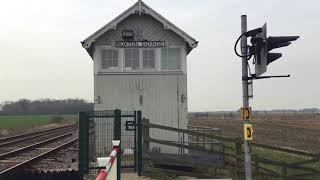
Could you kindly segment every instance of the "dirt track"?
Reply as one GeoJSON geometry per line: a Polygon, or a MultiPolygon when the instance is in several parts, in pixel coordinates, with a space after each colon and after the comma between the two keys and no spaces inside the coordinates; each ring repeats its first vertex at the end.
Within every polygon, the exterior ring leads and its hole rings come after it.
{"type": "MultiPolygon", "coordinates": [[[[254,136],[254,142],[281,147],[285,147],[295,149],[307,151],[315,153],[320,153],[320,118],[318,117],[309,119],[295,120],[297,119],[291,120],[287,118],[284,119],[271,117],[273,118],[267,119],[257,119],[253,120],[254,136]]],[[[208,117],[210,118],[189,118],[189,124],[202,126],[217,127],[222,129],[222,135],[226,136],[239,137],[243,137],[242,120],[238,119],[217,119],[208,117]]]]}

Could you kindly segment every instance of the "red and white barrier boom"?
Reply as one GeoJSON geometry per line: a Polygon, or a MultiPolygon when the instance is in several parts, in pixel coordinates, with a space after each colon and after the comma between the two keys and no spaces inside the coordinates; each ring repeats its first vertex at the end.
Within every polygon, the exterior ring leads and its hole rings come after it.
{"type": "Polygon", "coordinates": [[[119,144],[120,146],[120,141],[118,140],[114,140],[116,141],[112,141],[113,147],[113,148],[109,156],[107,157],[98,157],[97,160],[99,167],[107,167],[104,169],[100,169],[96,177],[96,180],[116,180],[117,178],[117,171],[120,171],[120,169],[118,169],[117,162],[117,156],[120,155],[120,149],[119,144]]]}

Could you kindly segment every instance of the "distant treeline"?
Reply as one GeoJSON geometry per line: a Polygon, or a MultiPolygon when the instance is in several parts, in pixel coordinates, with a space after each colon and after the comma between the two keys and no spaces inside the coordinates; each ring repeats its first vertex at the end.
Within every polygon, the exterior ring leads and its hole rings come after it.
{"type": "MultiPolygon", "coordinates": [[[[253,117],[267,118],[265,117],[271,118],[269,117],[277,116],[277,117],[282,115],[287,117],[289,116],[293,116],[301,119],[301,117],[305,117],[309,116],[313,118],[320,116],[320,109],[318,108],[306,108],[302,109],[294,110],[288,109],[284,109],[264,110],[256,110],[252,112],[253,117]]],[[[221,111],[201,112],[190,112],[188,113],[189,117],[212,117],[225,119],[226,118],[239,118],[240,116],[240,109],[236,111],[221,111]]],[[[281,118],[284,119],[286,118],[281,118]]]]}
{"type": "Polygon", "coordinates": [[[93,103],[87,101],[83,99],[67,99],[61,100],[49,99],[31,100],[25,99],[21,99],[17,101],[8,101],[3,104],[2,105],[2,111],[0,111],[0,115],[48,115],[71,114],[76,114],[81,111],[88,111],[93,110],[93,103]]]}
{"type": "MultiPolygon", "coordinates": [[[[281,109],[263,110],[254,110],[253,113],[320,113],[320,108],[304,108],[302,109],[281,109]]],[[[240,113],[240,109],[239,109],[235,111],[216,111],[198,112],[189,112],[189,114],[210,115],[228,115],[232,116],[232,114],[238,114],[240,113]]]]}

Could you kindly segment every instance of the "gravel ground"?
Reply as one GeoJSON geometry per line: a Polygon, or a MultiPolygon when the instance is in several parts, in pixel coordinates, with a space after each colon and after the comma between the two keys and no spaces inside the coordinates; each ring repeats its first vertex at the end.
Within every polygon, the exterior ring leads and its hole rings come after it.
{"type": "Polygon", "coordinates": [[[75,137],[73,136],[68,136],[70,137],[65,137],[56,141],[40,146],[42,147],[37,148],[33,148],[26,152],[20,153],[16,154],[18,155],[7,157],[9,158],[1,159],[0,162],[0,170],[4,170],[5,169],[21,162],[23,162],[42,153],[46,152],[52,148],[56,147],[64,143],[73,139],[75,137]]]}
{"type": "Polygon", "coordinates": [[[121,179],[124,180],[150,180],[150,178],[146,177],[142,177],[144,176],[140,177],[136,175],[138,174],[134,173],[121,173],[121,179]]]}
{"type": "Polygon", "coordinates": [[[69,170],[68,171],[76,170],[75,171],[78,169],[78,164],[77,160],[78,158],[78,154],[77,143],[65,149],[63,149],[54,154],[51,155],[42,160],[35,163],[31,166],[26,169],[26,170],[31,171],[35,171],[52,172],[56,171],[56,172],[69,170]]]}

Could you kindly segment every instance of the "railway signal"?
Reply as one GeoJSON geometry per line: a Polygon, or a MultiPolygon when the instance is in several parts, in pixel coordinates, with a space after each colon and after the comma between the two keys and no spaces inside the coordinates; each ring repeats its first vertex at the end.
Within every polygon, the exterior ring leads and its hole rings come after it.
{"type": "Polygon", "coordinates": [[[234,50],[237,56],[241,57],[242,61],[242,80],[243,102],[243,106],[241,109],[241,115],[243,120],[244,128],[244,133],[245,169],[246,180],[252,180],[251,159],[251,153],[252,151],[250,142],[253,138],[253,129],[251,121],[251,109],[249,105],[249,98],[253,96],[249,94],[249,85],[252,85],[252,80],[268,78],[277,77],[288,77],[291,75],[283,76],[260,76],[267,71],[267,65],[268,65],[281,57],[283,55],[280,53],[269,53],[270,50],[287,46],[291,44],[291,41],[294,41],[300,37],[298,36],[287,36],[267,37],[267,26],[265,23],[263,27],[247,31],[247,16],[242,14],[241,19],[241,34],[237,40],[234,46],[234,50]],[[253,56],[255,59],[254,63],[255,65],[255,74],[251,74],[250,67],[248,62],[253,56]],[[241,55],[237,51],[237,44],[241,39],[241,55]],[[247,44],[247,37],[251,37],[251,41],[252,47],[247,44]]]}
{"type": "Polygon", "coordinates": [[[291,41],[295,41],[300,37],[298,36],[275,36],[267,37],[267,27],[266,22],[261,29],[261,32],[252,37],[251,40],[252,45],[255,58],[255,76],[259,76],[267,71],[267,66],[274,61],[282,57],[282,53],[270,53],[268,52],[274,49],[283,47],[291,45],[291,41]]]}

